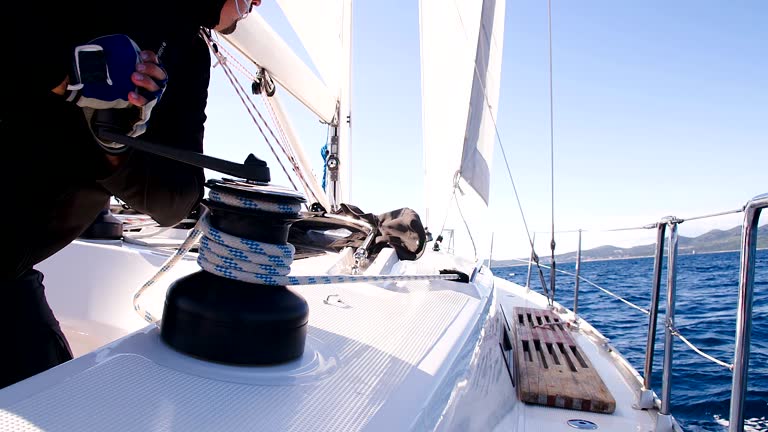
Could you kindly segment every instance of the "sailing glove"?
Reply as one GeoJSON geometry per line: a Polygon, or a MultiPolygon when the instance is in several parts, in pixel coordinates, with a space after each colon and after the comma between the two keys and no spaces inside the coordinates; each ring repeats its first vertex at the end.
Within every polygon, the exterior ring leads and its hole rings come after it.
{"type": "Polygon", "coordinates": [[[105,126],[103,118],[109,119],[111,129],[134,138],[144,133],[153,108],[164,92],[167,79],[157,83],[160,88],[157,92],[149,92],[135,85],[131,80],[131,75],[135,72],[137,64],[141,62],[139,46],[126,35],[116,34],[97,38],[84,45],[76,47],[74,53],[73,71],[68,89],[70,93],[68,99],[83,108],[87,121],[95,133],[96,139],[105,150],[111,153],[119,153],[125,150],[125,145],[107,141],[98,137],[94,125],[105,126]],[[127,99],[131,91],[137,91],[149,101],[142,108],[134,105],[127,99]]]}

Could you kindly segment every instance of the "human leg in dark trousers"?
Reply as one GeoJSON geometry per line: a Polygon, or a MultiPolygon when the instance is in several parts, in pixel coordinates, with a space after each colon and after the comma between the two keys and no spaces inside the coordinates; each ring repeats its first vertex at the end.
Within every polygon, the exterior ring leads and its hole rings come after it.
{"type": "Polygon", "coordinates": [[[33,269],[27,271],[15,280],[0,282],[0,294],[2,298],[0,316],[0,346],[3,353],[0,357],[0,388],[3,388],[63,363],[73,358],[70,347],[45,297],[42,273],[33,269]]]}

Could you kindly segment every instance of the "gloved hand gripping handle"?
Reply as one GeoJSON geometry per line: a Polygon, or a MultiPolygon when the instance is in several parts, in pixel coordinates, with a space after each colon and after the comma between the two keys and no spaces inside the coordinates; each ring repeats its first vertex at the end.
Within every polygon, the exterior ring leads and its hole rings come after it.
{"type": "Polygon", "coordinates": [[[265,162],[250,154],[243,164],[236,163],[195,152],[170,147],[131,137],[118,133],[105,126],[97,128],[94,132],[100,139],[125,145],[139,151],[150,153],[198,167],[212,170],[235,177],[262,183],[267,183],[271,181],[270,172],[265,162]]]}

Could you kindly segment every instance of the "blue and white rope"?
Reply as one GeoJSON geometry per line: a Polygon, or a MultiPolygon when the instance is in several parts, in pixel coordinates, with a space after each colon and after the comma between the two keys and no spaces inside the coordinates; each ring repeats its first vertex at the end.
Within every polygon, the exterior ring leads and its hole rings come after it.
{"type": "MultiPolygon", "coordinates": [[[[429,280],[447,280],[458,279],[458,274],[396,275],[339,275],[293,276],[289,275],[296,248],[290,244],[271,244],[238,237],[221,231],[211,226],[209,210],[205,209],[196,224],[180,247],[164,264],[153,277],[142,286],[134,295],[134,308],[139,315],[149,323],[155,323],[158,319],[140,305],[139,298],[180,260],[189,250],[199,238],[198,265],[207,272],[231,279],[265,285],[308,285],[365,282],[383,282],[429,280]]],[[[258,200],[246,199],[218,191],[210,190],[208,199],[240,208],[256,209],[289,215],[298,215],[301,205],[277,205],[258,200]]]]}
{"type": "Polygon", "coordinates": [[[452,274],[444,275],[329,275],[307,276],[289,276],[290,268],[295,250],[294,246],[290,244],[280,245],[265,243],[237,237],[223,232],[211,226],[209,217],[206,213],[200,220],[200,226],[203,236],[200,241],[198,260],[200,267],[209,272],[230,279],[267,285],[306,285],[357,282],[376,282],[410,280],[454,279],[458,276],[452,274]]]}
{"type": "Polygon", "coordinates": [[[284,203],[267,201],[250,198],[229,193],[224,191],[210,190],[208,198],[213,201],[228,205],[235,207],[251,210],[257,210],[288,215],[297,215],[301,209],[301,203],[284,203]]]}

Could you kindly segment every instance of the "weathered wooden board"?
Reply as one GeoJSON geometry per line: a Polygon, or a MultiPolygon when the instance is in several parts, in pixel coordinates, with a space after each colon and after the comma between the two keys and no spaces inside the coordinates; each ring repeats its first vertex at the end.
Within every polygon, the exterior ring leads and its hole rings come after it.
{"type": "Polygon", "coordinates": [[[514,352],[515,372],[518,396],[523,402],[570,409],[603,413],[611,413],[615,411],[616,402],[600,376],[593,367],[589,359],[581,350],[566,327],[555,314],[546,309],[516,307],[512,317],[514,332],[514,352]]]}

